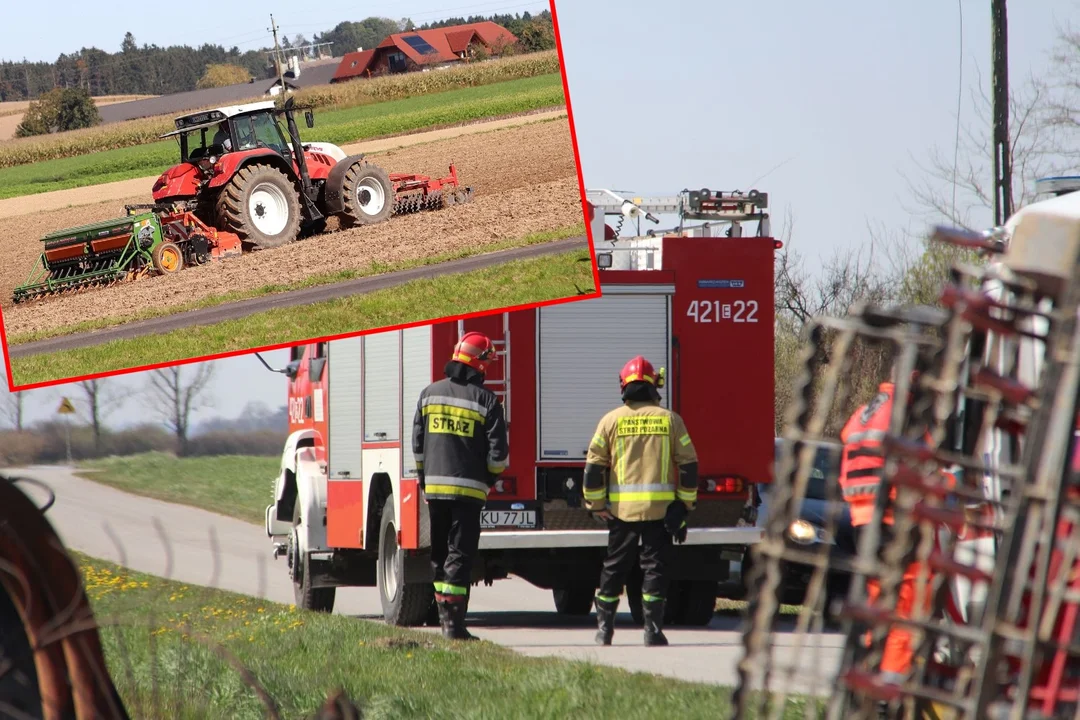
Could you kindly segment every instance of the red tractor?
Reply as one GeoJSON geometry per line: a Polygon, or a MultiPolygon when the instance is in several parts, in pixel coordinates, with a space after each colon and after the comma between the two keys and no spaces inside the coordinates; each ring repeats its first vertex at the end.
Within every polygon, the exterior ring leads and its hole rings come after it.
{"type": "MultiPolygon", "coordinates": [[[[289,98],[280,110],[270,101],[214,109],[176,118],[176,130],[162,136],[178,138],[181,162],[160,175],[152,189],[155,206],[174,206],[179,200],[207,225],[236,236],[242,243],[265,249],[291,242],[301,235],[322,230],[328,217],[339,216],[342,228],[385,222],[394,213],[441,207],[471,199],[471,188],[459,189],[455,167],[451,164],[449,177],[438,179],[406,174],[392,174],[364,159],[364,154],[348,155],[334,144],[317,142],[302,143],[296,124],[294,98],[289,98]]],[[[307,128],[314,127],[314,112],[305,110],[307,128]]]]}

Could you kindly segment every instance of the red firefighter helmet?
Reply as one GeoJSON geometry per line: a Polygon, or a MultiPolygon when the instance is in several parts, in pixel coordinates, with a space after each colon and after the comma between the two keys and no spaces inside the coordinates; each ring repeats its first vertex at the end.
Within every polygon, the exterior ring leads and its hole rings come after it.
{"type": "Polygon", "coordinates": [[[495,349],[491,340],[483,334],[478,332],[469,332],[460,338],[455,346],[452,359],[463,363],[485,374],[488,364],[496,359],[495,349]]]}
{"type": "Polygon", "coordinates": [[[651,363],[639,354],[625,364],[620,373],[619,377],[621,390],[625,388],[627,384],[637,381],[645,381],[659,388],[664,387],[664,371],[662,367],[658,373],[651,363]]]}

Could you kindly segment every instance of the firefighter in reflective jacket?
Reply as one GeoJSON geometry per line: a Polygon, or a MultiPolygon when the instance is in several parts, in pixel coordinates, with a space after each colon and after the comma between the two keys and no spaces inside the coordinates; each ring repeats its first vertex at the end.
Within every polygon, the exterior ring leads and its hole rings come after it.
{"type": "Polygon", "coordinates": [[[465,627],[465,616],[474,558],[477,552],[481,527],[481,512],[491,488],[507,465],[508,443],[503,407],[495,393],[483,386],[487,365],[496,358],[491,340],[480,333],[469,332],[460,339],[445,369],[446,378],[433,383],[422,391],[414,418],[412,448],[416,460],[419,483],[428,504],[435,597],[444,636],[451,639],[475,640],[465,627]]]}
{"type": "MultiPolygon", "coordinates": [[[[870,402],[857,409],[841,431],[843,451],[839,481],[843,496],[849,505],[851,521],[857,537],[863,527],[873,520],[878,485],[884,476],[885,462],[882,446],[890,427],[895,389],[896,369],[894,365],[889,381],[880,384],[877,392],[870,402]]],[[[910,669],[913,651],[910,630],[898,625],[891,628],[886,638],[880,670],[887,682],[900,682],[910,669]]],[[[900,618],[909,617],[916,603],[916,578],[920,571],[920,564],[911,561],[907,566],[898,590],[896,613],[900,618]]],[[[891,501],[883,516],[882,547],[890,539],[893,522],[891,501]]],[[[868,603],[874,604],[881,592],[877,578],[867,578],[868,603]]],[[[928,607],[930,597],[929,593],[921,599],[924,607],[928,607]]],[[[890,500],[895,500],[897,490],[893,486],[890,490],[890,500]]],[[[929,444],[932,440],[928,434],[924,440],[929,444]]],[[[918,377],[914,373],[912,382],[918,377]]]]}
{"type": "Polygon", "coordinates": [[[697,501],[697,455],[681,416],[660,406],[659,388],[663,386],[663,368],[658,375],[647,360],[640,355],[627,362],[619,375],[623,405],[603,416],[587,451],[583,493],[587,510],[608,522],[609,534],[608,549],[595,602],[598,621],[597,644],[611,645],[614,619],[627,576],[638,561],[644,574],[642,593],[646,646],[669,644],[662,631],[667,580],[666,567],[673,536],[680,543],[686,540],[686,517],[697,501]]]}

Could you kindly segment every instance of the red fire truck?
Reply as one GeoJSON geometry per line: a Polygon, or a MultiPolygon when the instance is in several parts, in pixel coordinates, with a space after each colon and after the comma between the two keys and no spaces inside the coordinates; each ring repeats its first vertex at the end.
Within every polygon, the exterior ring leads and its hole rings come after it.
{"type": "MultiPolygon", "coordinates": [[[[485,506],[474,584],[515,575],[552,592],[557,612],[576,615],[589,614],[607,542],[606,526],[582,507],[582,475],[587,445],[601,416],[619,404],[618,372],[637,353],[668,369],[662,402],[683,416],[699,452],[700,500],[690,518],[687,542],[674,548],[668,622],[678,625],[706,625],[713,615],[718,583],[726,578],[729,560],[741,558],[742,548],[761,537],[752,520],[751,483],[771,482],[774,435],[773,339],[775,242],[769,235],[764,193],[746,196],[703,190],[668,198],[621,198],[607,191],[589,191],[602,297],[295,346],[287,367],[290,428],[265,525],[278,557],[285,556],[300,607],[331,612],[337,586],[378,586],[386,621],[402,626],[426,623],[433,605],[426,505],[420,493],[409,439],[419,392],[439,377],[457,339],[466,331],[482,331],[496,342],[500,358],[489,370],[486,385],[500,394],[509,426],[510,462],[485,506]],[[606,225],[605,218],[659,223],[656,213],[679,217],[672,230],[628,239],[606,225]],[[747,220],[759,223],[757,236],[741,236],[747,220]],[[710,224],[688,227],[685,220],[697,218],[710,224]]],[[[640,579],[629,581],[626,593],[633,616],[640,622],[640,579]]]]}

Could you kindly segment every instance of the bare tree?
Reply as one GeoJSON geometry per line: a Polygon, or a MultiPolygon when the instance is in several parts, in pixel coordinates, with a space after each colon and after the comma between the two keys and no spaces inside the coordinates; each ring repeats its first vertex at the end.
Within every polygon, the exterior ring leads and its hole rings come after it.
{"type": "Polygon", "coordinates": [[[85,412],[85,418],[91,426],[94,437],[95,452],[101,452],[101,438],[103,421],[120,407],[131,394],[130,390],[116,388],[110,385],[103,378],[79,382],[79,386],[85,397],[87,406],[85,412]]]}
{"type": "MultiPolygon", "coordinates": [[[[905,178],[911,195],[908,210],[933,222],[945,221],[970,230],[980,230],[992,225],[994,200],[992,101],[984,89],[985,84],[980,76],[972,93],[976,118],[974,122],[961,127],[958,146],[946,149],[932,148],[926,161],[916,163],[922,176],[917,179],[905,178]]],[[[1011,206],[1014,210],[1032,202],[1035,180],[1064,170],[1067,166],[1064,144],[1049,112],[1051,105],[1051,89],[1047,82],[1031,77],[1009,96],[1010,165],[1012,169],[1011,206]]]]}
{"type": "Polygon", "coordinates": [[[20,432],[24,430],[24,411],[25,391],[21,392],[12,392],[7,390],[6,384],[1,397],[0,395],[0,413],[6,421],[8,426],[20,432]]]}
{"type": "Polygon", "coordinates": [[[195,411],[212,403],[212,399],[206,395],[216,368],[210,361],[194,365],[194,372],[189,381],[184,379],[183,366],[175,366],[164,369],[149,371],[146,389],[158,400],[157,410],[167,428],[176,436],[178,453],[182,456],[188,453],[188,433],[191,414],[195,411]]]}

